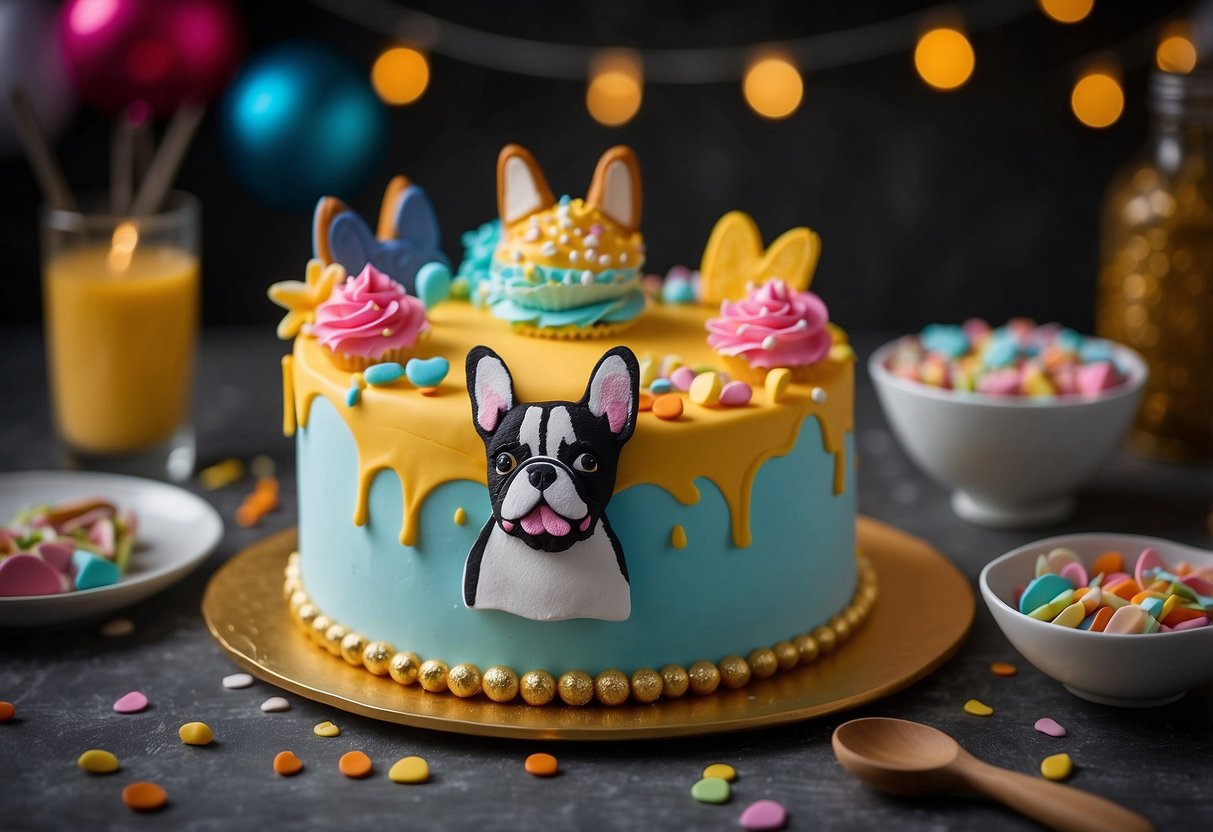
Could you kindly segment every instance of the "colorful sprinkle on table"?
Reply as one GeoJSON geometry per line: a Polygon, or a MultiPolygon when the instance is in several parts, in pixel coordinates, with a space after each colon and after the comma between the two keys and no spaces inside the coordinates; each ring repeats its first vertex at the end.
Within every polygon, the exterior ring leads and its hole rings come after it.
{"type": "Polygon", "coordinates": [[[995,662],[990,665],[990,670],[993,675],[1001,677],[1009,677],[1017,674],[1017,667],[1011,663],[1003,662],[995,662]]]}
{"type": "Polygon", "coordinates": [[[732,793],[728,781],[718,777],[704,777],[692,785],[691,796],[699,802],[713,804],[722,804],[728,802],[732,793]]]}
{"type": "Polygon", "coordinates": [[[10,722],[15,716],[16,711],[12,703],[5,701],[0,701],[0,723],[10,722]]]}
{"type": "Polygon", "coordinates": [[[139,691],[131,691],[121,697],[113,703],[112,709],[116,712],[122,714],[132,714],[140,712],[148,707],[149,701],[143,693],[139,691]]]}
{"type": "Polygon", "coordinates": [[[464,525],[467,521],[467,513],[463,507],[457,507],[453,516],[453,522],[457,525],[464,525]]]}
{"type": "Polygon", "coordinates": [[[1046,757],[1042,762],[1040,767],[1041,773],[1046,779],[1053,781],[1064,781],[1071,775],[1073,768],[1073,762],[1067,753],[1061,753],[1046,757]]]}
{"type": "Polygon", "coordinates": [[[273,713],[284,712],[290,709],[290,705],[289,701],[282,697],[275,696],[269,698],[262,703],[260,707],[261,711],[267,713],[273,713]]]}
{"type": "Polygon", "coordinates": [[[740,826],[748,832],[765,832],[782,829],[787,824],[787,811],[780,803],[767,799],[763,799],[750,804],[742,813],[739,819],[740,826]]]}
{"type": "Polygon", "coordinates": [[[737,777],[736,770],[731,765],[719,763],[709,765],[705,768],[701,776],[704,778],[719,778],[731,782],[735,781],[737,777]]]}
{"type": "Polygon", "coordinates": [[[993,715],[994,711],[991,707],[975,699],[970,699],[964,705],[964,711],[972,716],[987,717],[993,715]]]}
{"type": "Polygon", "coordinates": [[[292,751],[282,751],[275,756],[273,762],[274,771],[278,774],[285,777],[290,777],[299,773],[304,768],[303,763],[292,751]]]}
{"type": "Polygon", "coordinates": [[[341,773],[350,779],[361,779],[367,777],[372,773],[373,767],[371,759],[362,751],[355,750],[346,753],[340,757],[338,766],[341,773]]]}
{"type": "Polygon", "coordinates": [[[544,753],[536,753],[528,756],[523,764],[526,772],[534,776],[541,777],[550,777],[555,776],[558,772],[558,762],[556,757],[550,754],[544,753]]]}
{"type": "Polygon", "coordinates": [[[315,725],[312,732],[317,736],[326,738],[330,738],[339,736],[340,730],[338,726],[330,721],[324,721],[315,725]]]}
{"type": "Polygon", "coordinates": [[[244,673],[236,673],[223,677],[222,684],[225,689],[241,689],[249,687],[255,682],[253,678],[250,674],[244,673]]]}
{"type": "Polygon", "coordinates": [[[144,781],[138,781],[125,786],[121,793],[121,798],[124,804],[133,811],[142,812],[149,812],[158,810],[164,807],[168,801],[167,794],[163,788],[156,784],[144,781]]]}
{"type": "Polygon", "coordinates": [[[214,739],[213,733],[209,726],[202,722],[195,721],[183,724],[178,731],[180,737],[183,743],[194,746],[202,746],[209,745],[214,739]]]}
{"type": "Polygon", "coordinates": [[[667,393],[657,397],[654,401],[652,409],[653,414],[660,419],[669,421],[676,420],[682,416],[684,407],[681,397],[676,394],[671,393],[667,393]]]}
{"type": "Polygon", "coordinates": [[[397,761],[391,768],[388,775],[389,780],[395,783],[406,784],[420,784],[429,781],[429,767],[427,761],[418,756],[408,756],[397,761]]]}
{"type": "Polygon", "coordinates": [[[119,761],[113,753],[102,749],[88,749],[77,758],[77,765],[83,770],[91,774],[108,774],[119,770],[119,761]]]}
{"type": "Polygon", "coordinates": [[[100,633],[103,637],[112,638],[123,637],[131,634],[134,630],[134,624],[129,618],[119,617],[110,620],[104,623],[100,629],[100,633]]]}
{"type": "Polygon", "coordinates": [[[1046,717],[1037,720],[1034,725],[1035,730],[1046,735],[1059,738],[1067,735],[1066,729],[1054,720],[1046,717]]]}

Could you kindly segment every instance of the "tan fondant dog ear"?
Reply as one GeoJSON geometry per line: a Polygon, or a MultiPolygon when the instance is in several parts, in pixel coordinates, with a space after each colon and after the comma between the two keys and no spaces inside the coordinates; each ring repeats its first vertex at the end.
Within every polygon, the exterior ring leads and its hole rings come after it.
{"type": "Polygon", "coordinates": [[[343,212],[349,210],[343,201],[336,197],[326,196],[321,198],[317,204],[313,217],[312,235],[313,239],[313,256],[326,265],[333,262],[332,254],[329,245],[329,229],[335,217],[343,212]]]}
{"type": "Polygon", "coordinates": [[[806,227],[797,227],[787,231],[770,244],[752,280],[758,285],[774,278],[783,279],[789,287],[799,291],[807,291],[810,287],[821,252],[821,240],[817,233],[806,227]]]}
{"type": "Polygon", "coordinates": [[[620,145],[611,148],[604,153],[597,164],[586,199],[587,205],[595,207],[628,231],[637,231],[640,222],[642,203],[642,187],[639,164],[634,152],[629,147],[620,145]]]}
{"type": "Polygon", "coordinates": [[[538,164],[530,152],[518,145],[510,144],[503,148],[498,158],[497,177],[499,214],[503,222],[508,225],[523,219],[554,204],[554,198],[538,164]]]}
{"type": "Polygon", "coordinates": [[[712,303],[743,298],[747,291],[747,284],[760,285],[773,278],[779,278],[798,291],[808,291],[820,254],[820,237],[810,229],[801,227],[791,229],[778,237],[764,253],[758,228],[751,216],[739,211],[734,211],[722,216],[713,229],[704,252],[701,268],[704,301],[712,303]]]}
{"type": "Polygon", "coordinates": [[[390,180],[385,189],[378,218],[376,233],[377,240],[386,241],[395,239],[397,231],[396,225],[397,209],[397,203],[401,196],[411,183],[407,176],[397,175],[390,180]]]}

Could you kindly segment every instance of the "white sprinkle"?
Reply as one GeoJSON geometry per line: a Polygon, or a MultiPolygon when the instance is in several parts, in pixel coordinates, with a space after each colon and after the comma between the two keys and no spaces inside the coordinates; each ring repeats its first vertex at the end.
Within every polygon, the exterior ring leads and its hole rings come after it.
{"type": "Polygon", "coordinates": [[[381,311],[381,307],[376,303],[372,303],[373,310],[376,311],[381,311]]]}
{"type": "Polygon", "coordinates": [[[567,217],[567,210],[566,215],[562,216],[559,222],[560,227],[567,230],[573,227],[573,221],[567,217]]]}
{"type": "Polygon", "coordinates": [[[828,400],[828,394],[822,387],[813,387],[810,392],[810,397],[815,403],[822,404],[826,403],[828,400]]]}
{"type": "Polygon", "coordinates": [[[611,260],[610,255],[604,254],[599,256],[599,264],[605,267],[606,266],[610,265],[611,260]]]}
{"type": "Polygon", "coordinates": [[[572,229],[575,236],[581,236],[583,233],[582,229],[579,227],[575,227],[572,229]]]}
{"type": "Polygon", "coordinates": [[[741,335],[745,333],[749,328],[748,324],[743,323],[739,325],[736,331],[736,335],[741,335]]]}
{"type": "Polygon", "coordinates": [[[517,250],[513,250],[511,253],[511,258],[515,263],[519,263],[523,261],[523,255],[521,251],[517,250]]]}
{"type": "Polygon", "coordinates": [[[769,314],[767,307],[764,305],[759,308],[758,315],[759,317],[763,317],[769,314]]]}
{"type": "Polygon", "coordinates": [[[543,244],[540,250],[545,257],[552,257],[556,255],[558,251],[558,249],[555,243],[549,240],[543,244]]]}
{"type": "Polygon", "coordinates": [[[579,258],[579,254],[576,250],[572,250],[568,252],[568,258],[570,263],[574,263],[578,262],[579,258]]]}
{"type": "Polygon", "coordinates": [[[626,264],[628,261],[628,256],[627,252],[621,252],[619,255],[619,260],[620,264],[626,264]]]}
{"type": "Polygon", "coordinates": [[[560,204],[557,208],[557,215],[561,217],[567,217],[570,209],[568,204],[560,204]]]}
{"type": "Polygon", "coordinates": [[[539,224],[539,219],[537,214],[533,214],[529,219],[530,225],[533,227],[538,228],[539,224]]]}
{"type": "Polygon", "coordinates": [[[808,328],[808,324],[806,320],[802,319],[796,322],[796,329],[800,330],[804,330],[808,328]]]}
{"type": "Polygon", "coordinates": [[[129,636],[134,630],[134,623],[128,618],[120,617],[105,622],[100,629],[100,634],[105,637],[111,638],[129,636]]]}
{"type": "Polygon", "coordinates": [[[538,240],[540,236],[540,229],[536,226],[532,226],[523,234],[523,240],[526,242],[534,242],[538,240]]]}
{"type": "Polygon", "coordinates": [[[236,673],[223,677],[222,682],[223,687],[227,689],[241,689],[249,687],[254,683],[254,679],[250,674],[244,673],[236,673]]]}
{"type": "Polygon", "coordinates": [[[593,247],[599,245],[600,241],[599,236],[595,234],[591,233],[584,237],[586,246],[593,247]]]}
{"type": "Polygon", "coordinates": [[[291,707],[289,701],[282,697],[275,696],[268,699],[263,702],[260,707],[261,711],[267,713],[287,712],[291,707]]]}
{"type": "Polygon", "coordinates": [[[777,345],[777,339],[775,335],[767,335],[762,342],[762,347],[767,350],[773,350],[777,345]]]}
{"type": "Polygon", "coordinates": [[[589,270],[584,270],[581,275],[581,281],[584,285],[588,285],[593,282],[594,277],[593,273],[589,270]]]}
{"type": "Polygon", "coordinates": [[[566,234],[561,234],[558,239],[559,243],[563,245],[568,245],[569,241],[569,236],[566,234]]]}

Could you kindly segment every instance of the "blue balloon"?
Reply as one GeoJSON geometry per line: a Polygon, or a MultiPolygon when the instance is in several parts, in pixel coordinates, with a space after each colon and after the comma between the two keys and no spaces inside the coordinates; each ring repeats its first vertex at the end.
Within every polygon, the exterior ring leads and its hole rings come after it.
{"type": "Polygon", "coordinates": [[[276,47],[254,59],[231,86],[222,103],[221,125],[225,155],[236,176],[250,189],[265,200],[282,208],[308,208],[322,195],[356,191],[374,171],[387,145],[388,123],[386,111],[371,87],[368,73],[325,45],[300,40],[276,47]]]}

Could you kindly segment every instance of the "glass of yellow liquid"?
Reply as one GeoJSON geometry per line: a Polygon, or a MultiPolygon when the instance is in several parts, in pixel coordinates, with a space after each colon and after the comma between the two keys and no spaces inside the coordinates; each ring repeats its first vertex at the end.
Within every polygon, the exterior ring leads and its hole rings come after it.
{"type": "Polygon", "coordinates": [[[56,433],[67,466],[182,480],[192,475],[195,458],[195,437],[190,413],[199,317],[199,272],[200,207],[195,197],[178,192],[171,195],[160,213],[138,217],[117,216],[102,209],[75,211],[44,209],[41,221],[44,306],[50,388],[56,433]]]}

